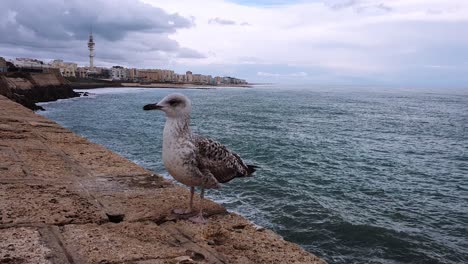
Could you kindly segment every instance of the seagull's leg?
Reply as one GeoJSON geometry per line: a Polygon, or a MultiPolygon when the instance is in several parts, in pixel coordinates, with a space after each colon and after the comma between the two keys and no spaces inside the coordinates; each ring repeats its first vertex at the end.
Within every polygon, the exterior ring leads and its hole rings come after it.
{"type": "Polygon", "coordinates": [[[182,215],[186,214],[190,214],[193,210],[193,199],[195,191],[195,187],[190,187],[190,197],[189,208],[187,209],[175,209],[172,211],[176,214],[182,215]]]}
{"type": "Polygon", "coordinates": [[[191,192],[189,206],[189,212],[190,214],[193,210],[193,200],[195,189],[195,187],[191,187],[190,192],[191,192]]]}
{"type": "Polygon", "coordinates": [[[203,209],[204,193],[205,189],[202,185],[201,189],[200,198],[201,198],[200,203],[200,209],[199,214],[193,217],[189,218],[189,220],[195,223],[204,224],[208,222],[203,216],[203,209]]]}

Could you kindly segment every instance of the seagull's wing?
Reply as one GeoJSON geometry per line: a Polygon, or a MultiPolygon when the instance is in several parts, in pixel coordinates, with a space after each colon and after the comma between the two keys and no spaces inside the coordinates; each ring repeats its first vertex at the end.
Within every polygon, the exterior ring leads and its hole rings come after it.
{"type": "Polygon", "coordinates": [[[237,154],[231,151],[221,144],[211,139],[197,135],[193,135],[194,143],[197,148],[197,160],[198,166],[201,171],[205,170],[209,170],[219,183],[225,183],[237,177],[244,177],[249,176],[254,172],[256,167],[251,165],[246,165],[237,154]]]}

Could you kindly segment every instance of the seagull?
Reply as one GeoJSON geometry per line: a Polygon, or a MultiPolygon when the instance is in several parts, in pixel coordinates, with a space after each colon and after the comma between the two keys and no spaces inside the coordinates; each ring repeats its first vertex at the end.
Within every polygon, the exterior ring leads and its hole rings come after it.
{"type": "Polygon", "coordinates": [[[250,176],[254,173],[257,166],[252,165],[248,165],[241,159],[239,155],[231,151],[223,145],[209,138],[192,133],[190,127],[191,101],[185,95],[178,93],[174,93],[166,96],[159,103],[148,104],[143,107],[144,110],[162,110],[166,115],[166,122],[164,127],[163,136],[162,158],[165,167],[171,176],[179,182],[190,187],[190,197],[189,208],[185,210],[175,209],[173,212],[177,214],[191,214],[193,211],[193,198],[196,186],[201,189],[200,194],[201,201],[199,211],[197,215],[189,218],[192,222],[204,224],[208,222],[203,216],[203,202],[205,189],[219,189],[222,183],[226,183],[237,177],[245,177],[250,176]]]}

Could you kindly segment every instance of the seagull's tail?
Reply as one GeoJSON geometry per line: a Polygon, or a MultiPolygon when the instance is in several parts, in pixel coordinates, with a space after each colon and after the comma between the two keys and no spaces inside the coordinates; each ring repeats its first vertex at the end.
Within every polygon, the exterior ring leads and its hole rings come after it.
{"type": "Polygon", "coordinates": [[[256,171],[257,167],[258,169],[259,167],[255,165],[247,165],[247,169],[248,175],[249,176],[256,171]]]}

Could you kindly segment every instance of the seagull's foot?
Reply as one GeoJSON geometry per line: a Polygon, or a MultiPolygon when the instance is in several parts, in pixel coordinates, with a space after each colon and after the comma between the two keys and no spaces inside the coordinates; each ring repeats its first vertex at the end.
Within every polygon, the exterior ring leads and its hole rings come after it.
{"type": "Polygon", "coordinates": [[[181,215],[187,215],[192,213],[192,210],[190,209],[174,209],[173,212],[174,214],[181,215]]]}
{"type": "Polygon", "coordinates": [[[204,224],[208,223],[208,220],[205,219],[201,213],[197,215],[189,218],[190,221],[197,224],[204,224]]]}

